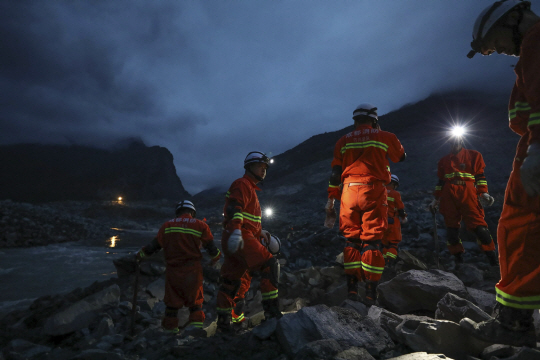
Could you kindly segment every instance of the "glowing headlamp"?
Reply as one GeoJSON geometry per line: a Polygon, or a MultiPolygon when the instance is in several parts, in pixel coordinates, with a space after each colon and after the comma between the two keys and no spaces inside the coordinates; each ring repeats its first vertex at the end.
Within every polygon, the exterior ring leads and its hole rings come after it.
{"type": "Polygon", "coordinates": [[[266,208],[265,211],[265,215],[269,217],[273,214],[273,210],[270,208],[266,208]]]}
{"type": "Polygon", "coordinates": [[[451,136],[457,138],[461,138],[465,135],[466,131],[465,127],[464,127],[460,125],[456,125],[452,127],[451,132],[451,136]]]}

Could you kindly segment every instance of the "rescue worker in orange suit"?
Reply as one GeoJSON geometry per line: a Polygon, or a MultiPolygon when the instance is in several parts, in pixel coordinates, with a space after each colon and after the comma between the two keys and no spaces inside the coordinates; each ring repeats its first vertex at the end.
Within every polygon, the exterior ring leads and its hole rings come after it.
{"type": "Polygon", "coordinates": [[[224,210],[224,229],[222,237],[222,246],[225,257],[224,263],[221,269],[221,283],[217,298],[218,329],[223,332],[231,332],[235,331],[231,323],[232,311],[236,304],[234,300],[242,284],[242,279],[247,271],[256,271],[261,273],[260,287],[265,318],[280,318],[282,315],[279,309],[278,286],[280,267],[277,260],[261,242],[260,238],[265,236],[261,224],[261,210],[256,191],[261,189],[256,185],[265,178],[270,160],[263,152],[253,151],[248,154],[244,161],[245,175],[234,181],[227,192],[224,210]]]}
{"type": "Polygon", "coordinates": [[[387,186],[388,220],[388,227],[383,236],[382,240],[383,252],[383,256],[388,267],[392,268],[397,260],[398,246],[402,239],[401,230],[401,224],[407,223],[408,219],[404,209],[404,205],[401,198],[401,194],[396,190],[399,186],[399,179],[397,175],[393,174],[391,176],[391,181],[387,186]]]}
{"type": "Polygon", "coordinates": [[[489,55],[494,52],[520,57],[514,68],[516,79],[509,102],[509,127],[520,136],[511,174],[507,185],[503,207],[498,227],[498,241],[501,278],[495,287],[497,303],[493,318],[478,324],[466,317],[459,324],[476,337],[500,344],[535,347],[536,343],[533,315],[533,311],[540,308],[540,95],[540,17],[530,10],[530,1],[513,1],[496,2],[484,10],[478,17],[473,29],[472,51],[468,55],[471,59],[477,51],[483,55],[489,55]]]}
{"type": "Polygon", "coordinates": [[[447,230],[447,246],[450,252],[455,258],[456,263],[463,263],[462,255],[465,251],[459,236],[460,226],[462,219],[467,229],[475,233],[482,250],[486,255],[492,267],[498,265],[494,243],[485,220],[483,207],[493,205],[494,199],[488,193],[487,181],[484,173],[485,165],[482,155],[477,151],[463,148],[462,127],[456,127],[451,142],[451,152],[439,160],[438,167],[438,176],[439,180],[435,188],[434,194],[435,198],[430,205],[430,209],[434,214],[438,209],[443,216],[447,230]]]}
{"type": "Polygon", "coordinates": [[[400,142],[394,134],[381,130],[378,124],[377,108],[370,104],[361,104],[353,112],[355,130],[342,137],[336,144],[331,165],[332,171],[329,182],[326,210],[327,217],[335,217],[334,200],[340,200],[340,232],[347,240],[344,250],[344,266],[347,279],[349,298],[356,300],[358,296],[358,281],[365,281],[366,296],[364,301],[368,306],[376,302],[376,288],[383,272],[385,264],[382,252],[382,239],[388,225],[388,217],[387,194],[385,185],[391,181],[388,158],[394,162],[404,161],[406,155],[400,142]]]}
{"type": "Polygon", "coordinates": [[[205,317],[202,307],[203,301],[203,275],[201,246],[205,248],[211,259],[212,266],[220,259],[221,253],[214,243],[212,234],[208,225],[204,222],[195,218],[197,212],[194,205],[191,201],[185,200],[178,203],[176,207],[176,217],[164,223],[151,243],[140,250],[137,254],[137,259],[140,260],[163,249],[166,263],[166,276],[164,302],[166,306],[165,316],[162,321],[162,327],[167,331],[177,333],[179,329],[178,310],[184,306],[189,308],[190,313],[186,330],[193,328],[202,329],[205,317]]]}

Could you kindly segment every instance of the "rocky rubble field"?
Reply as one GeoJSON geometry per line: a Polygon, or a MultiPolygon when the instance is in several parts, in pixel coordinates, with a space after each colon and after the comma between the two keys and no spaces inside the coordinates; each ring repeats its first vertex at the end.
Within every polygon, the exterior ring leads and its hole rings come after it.
{"type": "MultiPolygon", "coordinates": [[[[540,351],[524,347],[520,348],[478,341],[468,336],[458,324],[465,316],[477,321],[488,319],[495,304],[494,286],[499,278],[499,267],[491,267],[470,233],[461,233],[466,251],[464,264],[456,265],[446,249],[446,235],[441,217],[437,217],[440,267],[436,268],[435,243],[433,237],[433,218],[425,209],[430,199],[423,194],[405,196],[410,223],[404,226],[398,261],[394,271],[386,270],[378,290],[378,304],[367,308],[362,302],[348,300],[341,252],[345,241],[335,229],[324,229],[318,222],[324,218],[323,209],[300,207],[267,223],[282,238],[282,249],[279,258],[282,268],[279,291],[284,318],[262,322],[261,297],[256,276],[247,295],[246,313],[248,328],[234,336],[215,333],[215,309],[219,272],[218,268],[204,267],[204,309],[207,317],[204,327],[205,335],[184,332],[174,335],[163,332],[159,325],[164,312],[164,264],[162,254],[157,254],[141,264],[136,310],[132,313],[136,266],[133,255],[116,260],[117,277],[64,295],[52,295],[39,298],[27,309],[0,315],[0,360],[71,359],[87,360],[110,359],[152,360],[156,359],[234,359],[279,360],[330,359],[334,360],[385,359],[411,360],[416,359],[540,359],[540,351]]],[[[486,210],[486,218],[494,236],[500,204],[486,210]]],[[[188,311],[179,311],[180,325],[187,322],[188,311]]],[[[537,338],[540,342],[540,315],[536,312],[537,338]]]]}

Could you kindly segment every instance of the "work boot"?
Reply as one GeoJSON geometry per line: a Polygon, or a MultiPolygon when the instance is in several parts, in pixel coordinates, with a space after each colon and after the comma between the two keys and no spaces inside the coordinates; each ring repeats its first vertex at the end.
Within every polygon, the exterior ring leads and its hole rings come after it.
{"type": "Polygon", "coordinates": [[[192,325],[188,325],[183,331],[182,334],[184,336],[190,336],[200,338],[204,338],[208,336],[206,331],[202,328],[197,326],[192,325]]]}
{"type": "Polygon", "coordinates": [[[174,308],[166,307],[165,315],[161,323],[163,329],[167,332],[174,333],[178,333],[179,331],[179,320],[177,316],[178,312],[178,309],[174,308]]]}
{"type": "Polygon", "coordinates": [[[227,333],[234,333],[234,330],[231,323],[231,313],[229,312],[218,312],[217,326],[217,330],[218,332],[227,333]]]}
{"type": "Polygon", "coordinates": [[[275,299],[263,300],[262,303],[264,311],[265,320],[272,318],[280,319],[283,315],[279,309],[279,299],[277,298],[273,298],[275,299]]]}
{"type": "Polygon", "coordinates": [[[494,250],[492,251],[485,251],[485,253],[488,259],[491,266],[499,266],[499,262],[498,257],[495,251],[494,250]]]}
{"type": "Polygon", "coordinates": [[[366,293],[364,303],[365,305],[370,306],[375,305],[375,303],[377,299],[377,294],[376,290],[378,285],[378,282],[374,281],[366,281],[365,284],[366,293]]]}
{"type": "Polygon", "coordinates": [[[347,280],[348,295],[348,299],[355,301],[359,301],[358,290],[358,279],[355,275],[351,275],[347,274],[346,276],[347,280]]]}
{"type": "Polygon", "coordinates": [[[456,264],[462,264],[464,262],[463,258],[462,253],[456,253],[458,254],[454,254],[454,259],[456,264]]]}
{"type": "Polygon", "coordinates": [[[462,319],[459,324],[466,332],[475,337],[484,341],[494,344],[503,344],[520,347],[527,346],[532,348],[536,348],[536,338],[533,320],[533,309],[520,309],[508,307],[498,303],[495,308],[494,313],[496,313],[495,317],[489,320],[477,323],[468,318],[462,319]]]}

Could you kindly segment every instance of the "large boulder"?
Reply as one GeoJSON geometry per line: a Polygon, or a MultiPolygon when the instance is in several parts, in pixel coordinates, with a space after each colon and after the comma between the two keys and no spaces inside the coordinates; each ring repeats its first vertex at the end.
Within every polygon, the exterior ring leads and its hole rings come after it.
{"type": "Polygon", "coordinates": [[[486,313],[491,314],[496,304],[496,297],[494,294],[481,290],[469,287],[467,287],[467,290],[472,299],[471,301],[477,305],[481,309],[486,313]]]}
{"type": "Polygon", "coordinates": [[[488,314],[483,311],[478,307],[469,301],[459,297],[451,293],[447,293],[439,302],[437,305],[438,308],[435,314],[436,319],[440,319],[452,321],[459,324],[460,320],[466,317],[475,321],[476,322],[480,322],[488,320],[491,318],[488,314]]]}
{"type": "Polygon", "coordinates": [[[286,314],[279,322],[276,329],[276,333],[278,340],[288,355],[292,358],[303,348],[308,344],[317,340],[330,339],[336,340],[343,350],[353,346],[366,349],[371,355],[376,356],[392,348],[394,344],[384,330],[368,317],[363,317],[354,311],[338,307],[329,308],[323,304],[303,308],[296,313],[286,314]]]}
{"type": "Polygon", "coordinates": [[[398,314],[404,314],[419,311],[427,311],[434,312],[437,308],[437,303],[449,292],[467,299],[470,297],[462,281],[457,278],[454,274],[435,269],[426,271],[416,270],[411,270],[404,273],[400,274],[391,280],[378,286],[378,301],[390,310],[398,314]]]}
{"type": "Polygon", "coordinates": [[[86,327],[97,317],[100,310],[106,306],[118,306],[120,298],[120,288],[116,283],[98,292],[86,297],[63,310],[49,317],[45,322],[43,330],[45,335],[52,336],[64,335],[86,327]]]}
{"type": "Polygon", "coordinates": [[[463,359],[469,356],[479,357],[484,349],[490,344],[474,338],[470,336],[461,329],[459,325],[453,322],[444,320],[433,320],[435,319],[421,321],[414,319],[405,320],[396,328],[396,332],[406,345],[414,351],[425,351],[429,353],[441,353],[452,358],[463,359]]]}

